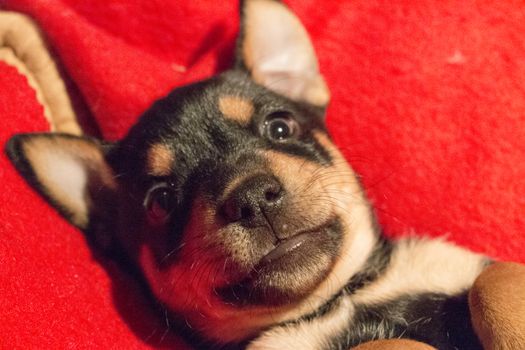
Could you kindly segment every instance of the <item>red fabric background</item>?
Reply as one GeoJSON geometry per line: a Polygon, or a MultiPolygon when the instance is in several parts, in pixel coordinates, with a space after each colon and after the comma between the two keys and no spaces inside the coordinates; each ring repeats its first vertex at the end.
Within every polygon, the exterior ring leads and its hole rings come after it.
{"type": "MultiPolygon", "coordinates": [[[[409,1],[349,0],[339,1],[289,0],[289,4],[306,25],[318,52],[321,68],[333,93],[327,120],[334,137],[361,176],[381,221],[390,237],[414,233],[433,236],[445,235],[459,244],[501,259],[525,262],[524,206],[525,202],[525,6],[522,1],[409,1]]],[[[81,234],[70,227],[25,184],[2,155],[0,177],[3,184],[0,199],[0,348],[94,348],[137,349],[152,347],[183,348],[173,335],[165,335],[166,324],[155,315],[133,279],[111,262],[91,254],[81,234]]],[[[39,0],[4,0],[6,8],[26,12],[39,22],[70,77],[74,80],[103,134],[107,139],[118,139],[154,99],[178,85],[204,77],[228,66],[238,21],[236,1],[197,0],[193,1],[39,0]]],[[[11,133],[46,130],[42,112],[25,80],[12,68],[0,63],[0,142],[4,143],[11,133]]]]}

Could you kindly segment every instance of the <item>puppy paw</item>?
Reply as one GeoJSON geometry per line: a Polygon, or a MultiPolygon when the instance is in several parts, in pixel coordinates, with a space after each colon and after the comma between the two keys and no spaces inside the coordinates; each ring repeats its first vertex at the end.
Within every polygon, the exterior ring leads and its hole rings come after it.
{"type": "Polygon", "coordinates": [[[473,326],[485,349],[496,350],[506,350],[525,349],[525,265],[514,263],[501,262],[495,263],[484,270],[474,283],[469,295],[469,302],[473,326]]]}
{"type": "Polygon", "coordinates": [[[411,340],[405,339],[392,339],[388,340],[380,340],[367,342],[360,345],[351,349],[352,350],[436,350],[435,348],[426,344],[419,342],[411,340]]]}

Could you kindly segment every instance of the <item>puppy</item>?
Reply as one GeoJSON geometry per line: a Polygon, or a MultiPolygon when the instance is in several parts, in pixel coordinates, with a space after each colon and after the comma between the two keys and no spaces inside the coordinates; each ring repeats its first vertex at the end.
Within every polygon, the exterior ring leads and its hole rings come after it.
{"type": "Polygon", "coordinates": [[[372,339],[406,338],[421,341],[440,349],[481,349],[471,325],[467,292],[489,260],[440,240],[409,239],[393,242],[383,238],[357,176],[331,141],[324,124],[324,113],[330,94],[319,70],[312,44],[298,19],[282,3],[272,0],[245,0],[241,5],[241,29],[233,68],[213,78],[177,89],[154,104],[120,142],[109,144],[94,139],[60,134],[26,134],[14,136],[7,145],[7,153],[19,171],[65,218],[92,237],[100,249],[122,251],[137,268],[153,294],[175,319],[182,319],[206,341],[206,347],[234,345],[256,349],[347,349],[372,339]]]}

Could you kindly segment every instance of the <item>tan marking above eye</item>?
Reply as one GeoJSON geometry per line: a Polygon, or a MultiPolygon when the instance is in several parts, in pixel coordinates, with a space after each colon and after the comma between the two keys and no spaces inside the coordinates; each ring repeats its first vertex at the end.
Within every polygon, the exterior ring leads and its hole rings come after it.
{"type": "Polygon", "coordinates": [[[229,119],[237,122],[243,125],[247,125],[254,113],[254,107],[253,102],[245,98],[238,96],[226,95],[219,97],[218,104],[219,109],[224,116],[229,119]]]}
{"type": "Polygon", "coordinates": [[[158,143],[151,146],[147,154],[147,173],[154,176],[166,176],[170,175],[172,170],[172,166],[175,160],[175,156],[172,150],[166,145],[158,143]]]}

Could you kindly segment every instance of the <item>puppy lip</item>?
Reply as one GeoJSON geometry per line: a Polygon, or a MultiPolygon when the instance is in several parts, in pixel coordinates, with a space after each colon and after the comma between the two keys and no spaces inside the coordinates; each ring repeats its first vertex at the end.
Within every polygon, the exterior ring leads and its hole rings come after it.
{"type": "Polygon", "coordinates": [[[270,245],[269,251],[261,252],[263,258],[259,258],[248,274],[241,273],[236,280],[231,280],[218,289],[218,294],[222,300],[235,306],[262,305],[267,306],[274,306],[289,305],[299,300],[307,295],[323,281],[329,273],[338,255],[343,232],[338,215],[333,215],[321,225],[302,230],[284,240],[278,240],[276,244],[270,245]]]}
{"type": "Polygon", "coordinates": [[[284,255],[291,252],[301,246],[305,242],[311,238],[312,232],[307,232],[292,236],[292,237],[281,241],[277,243],[276,247],[266,254],[260,261],[259,265],[265,265],[270,263],[273,261],[278,259],[284,255]]]}
{"type": "Polygon", "coordinates": [[[308,241],[313,239],[321,234],[327,227],[331,226],[335,219],[336,218],[331,218],[323,224],[317,227],[300,232],[288,238],[278,240],[275,247],[265,254],[261,259],[257,265],[258,268],[265,266],[292,252],[300,247],[308,241]]]}

